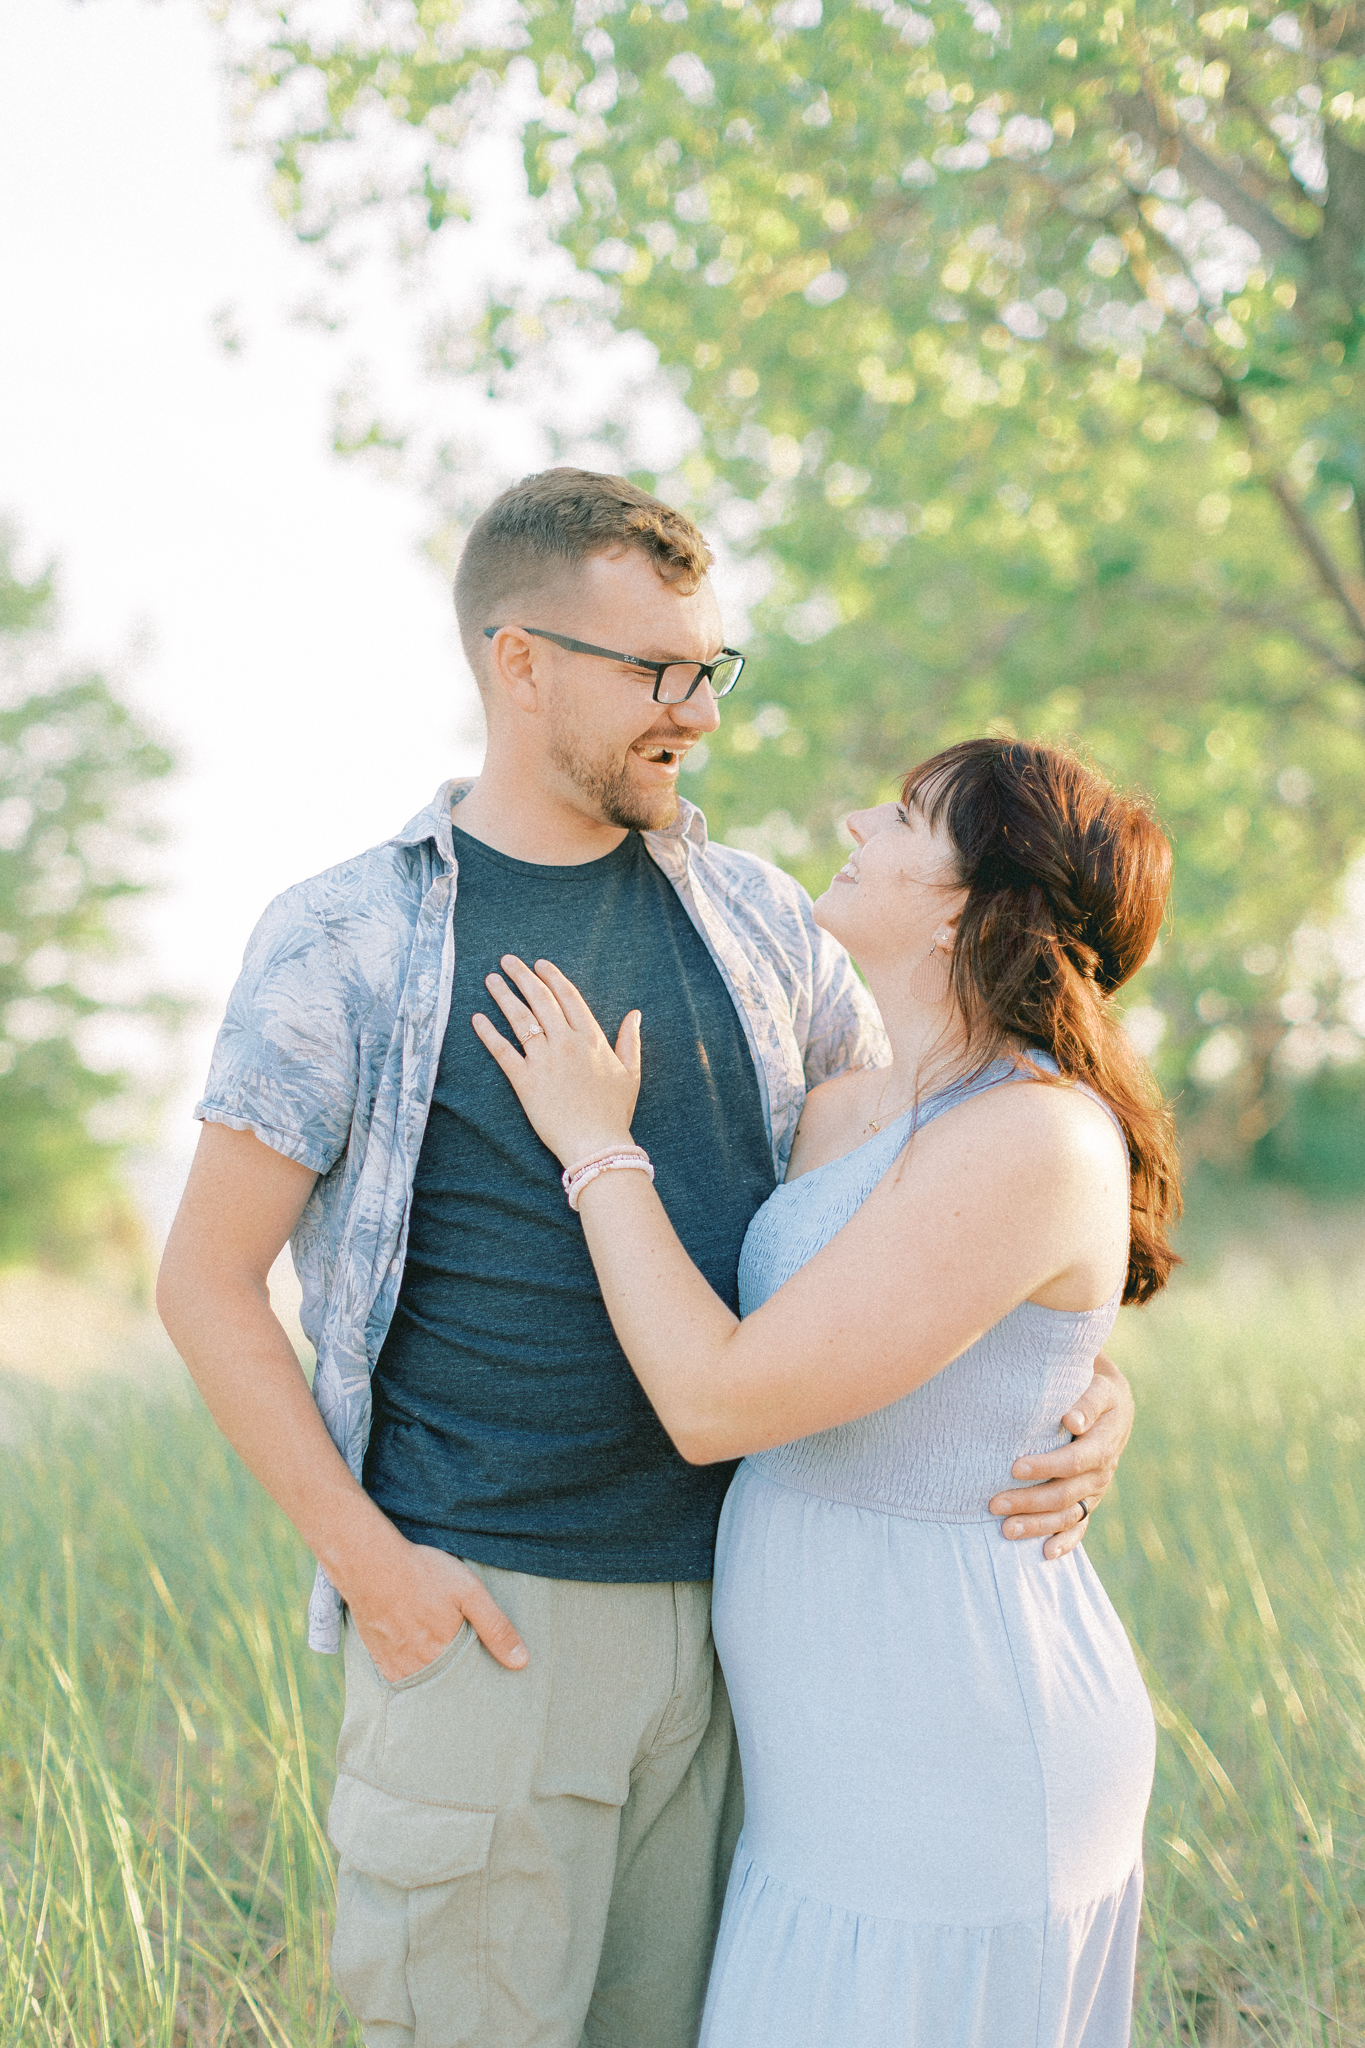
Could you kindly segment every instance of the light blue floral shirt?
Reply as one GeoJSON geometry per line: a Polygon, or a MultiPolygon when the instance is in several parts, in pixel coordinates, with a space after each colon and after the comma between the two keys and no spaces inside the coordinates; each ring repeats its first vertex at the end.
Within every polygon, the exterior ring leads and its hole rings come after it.
{"type": "MultiPolygon", "coordinates": [[[[301,1322],[318,1355],[313,1392],[331,1436],[359,1479],[371,1421],[370,1375],[394,1312],[403,1270],[412,1186],[448,1018],[454,970],[453,909],[458,881],[450,812],[471,785],[449,781],[397,837],[284,892],[268,907],[252,935],[218,1038],[198,1118],[245,1131],[319,1175],[290,1244],[302,1292],[301,1322]]],[[[844,950],[815,924],[809,897],[788,875],[754,855],[709,842],[702,813],[685,802],[673,826],[643,836],[704,940],[742,1017],[757,1070],[778,1180],[783,1175],[807,1088],[850,1068],[882,1063],[888,1055],[879,1019],[844,950]]],[[[309,1608],[309,1644],[330,1652],[341,1645],[341,1601],[319,1567],[309,1608]]]]}

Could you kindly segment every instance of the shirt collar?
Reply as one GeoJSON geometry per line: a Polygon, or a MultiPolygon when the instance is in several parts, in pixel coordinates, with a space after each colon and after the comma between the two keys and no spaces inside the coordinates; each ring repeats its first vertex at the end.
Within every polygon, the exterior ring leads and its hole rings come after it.
{"type": "Polygon", "coordinates": [[[416,814],[388,844],[399,846],[414,846],[433,840],[441,857],[449,868],[455,865],[452,819],[452,808],[473,786],[474,778],[453,778],[441,783],[429,804],[416,814]]]}
{"type": "Polygon", "coordinates": [[[643,834],[647,842],[654,844],[686,841],[698,852],[704,851],[708,843],[708,832],[704,816],[699,808],[686,799],[680,797],[678,813],[671,825],[643,834]]]}
{"type": "MultiPolygon", "coordinates": [[[[449,779],[441,784],[429,804],[417,813],[389,843],[400,846],[418,845],[433,840],[443,860],[452,867],[455,863],[451,809],[473,788],[475,778],[449,779]]],[[[685,841],[700,853],[708,844],[707,826],[702,811],[685,798],[680,798],[678,814],[670,825],[642,835],[651,846],[663,846],[685,841]]]]}

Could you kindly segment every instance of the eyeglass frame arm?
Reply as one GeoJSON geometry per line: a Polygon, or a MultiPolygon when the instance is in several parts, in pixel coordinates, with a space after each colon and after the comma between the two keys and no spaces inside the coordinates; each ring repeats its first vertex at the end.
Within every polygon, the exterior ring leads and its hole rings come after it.
{"type": "MultiPolygon", "coordinates": [[[[675,660],[661,663],[587,643],[543,629],[521,627],[514,628],[532,637],[542,637],[566,650],[613,660],[654,673],[653,700],[657,702],[663,674],[668,667],[694,665],[684,660],[675,660]]],[[[728,695],[736,686],[742,673],[746,658],[741,651],[724,647],[717,662],[695,664],[698,672],[684,698],[666,700],[673,703],[688,702],[703,680],[709,683],[723,660],[737,660],[740,666],[724,695],[728,695]]],[[[490,626],[483,629],[484,637],[491,640],[504,627],[490,626]]]]}

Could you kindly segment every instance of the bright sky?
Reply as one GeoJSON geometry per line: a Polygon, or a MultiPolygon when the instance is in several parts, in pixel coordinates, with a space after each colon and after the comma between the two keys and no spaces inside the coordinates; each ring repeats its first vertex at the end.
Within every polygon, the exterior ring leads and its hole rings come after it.
{"type": "Polygon", "coordinates": [[[449,773],[478,765],[477,716],[443,580],[418,553],[426,507],[330,450],[331,393],[344,366],[326,337],[290,324],[286,313],[317,281],[262,199],[259,167],[229,150],[215,38],[194,0],[7,0],[0,21],[0,507],[23,530],[28,564],[59,558],[70,652],[106,668],[184,764],[163,805],[173,836],[164,864],[170,887],[144,920],[157,978],[202,999],[204,1018],[187,1037],[165,1137],[172,1161],[194,1142],[188,1111],[199,1089],[218,1014],[255,916],[278,889],[396,831],[449,773]],[[229,305],[246,342],[234,357],[214,337],[213,316],[229,305]]]}
{"type": "MultiPolygon", "coordinates": [[[[201,0],[5,0],[0,26],[0,507],[24,534],[24,568],[58,560],[70,657],[100,667],[178,756],[182,771],[160,802],[171,836],[161,864],[166,887],[142,914],[151,977],[201,1005],[181,1048],[160,1154],[137,1177],[154,1224],[168,1220],[196,1130],[189,1117],[246,937],[265,903],[283,887],[396,832],[448,774],[476,769],[481,755],[477,701],[458,644],[446,581],[419,551],[434,512],[421,496],[331,452],[332,397],[361,356],[382,409],[406,420],[420,462],[453,436],[466,445],[474,499],[548,459],[612,468],[619,459],[593,437],[605,409],[627,424],[626,462],[667,469],[696,432],[643,339],[585,329],[520,388],[517,404],[414,381],[414,332],[432,315],[459,317],[487,276],[499,286],[579,290],[567,258],[547,245],[518,189],[513,128],[484,138],[470,169],[477,224],[444,234],[418,279],[401,285],[371,256],[342,291],[353,322],[340,342],[290,316],[335,290],[274,217],[263,194],[263,166],[230,148],[221,48],[201,0]],[[240,352],[224,350],[221,330],[241,335],[240,352]]],[[[723,563],[717,577],[737,621],[752,579],[723,563]]]]}

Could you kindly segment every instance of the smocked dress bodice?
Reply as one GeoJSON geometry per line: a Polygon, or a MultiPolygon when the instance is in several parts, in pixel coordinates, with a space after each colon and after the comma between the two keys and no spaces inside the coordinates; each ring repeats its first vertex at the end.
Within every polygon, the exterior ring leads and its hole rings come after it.
{"type": "MultiPolygon", "coordinates": [[[[1058,1421],[1089,1386],[1095,1359],[1112,1327],[1120,1304],[1118,1291],[1103,1306],[1080,1312],[1054,1310],[1026,1301],[997,1323],[946,1369],[887,1408],[748,1459],[752,1468],[801,1491],[916,1519],[950,1522],[989,1522],[988,1500],[1009,1483],[1011,1464],[1020,1456],[1041,1453],[1069,1440],[1058,1421]]],[[[858,1148],[779,1187],[753,1217],[738,1268],[742,1315],[752,1313],[811,1259],[851,1219],[918,1130],[966,1100],[1010,1078],[1015,1063],[1001,1059],[969,1082],[949,1086],[907,1111],[858,1148]]]]}

